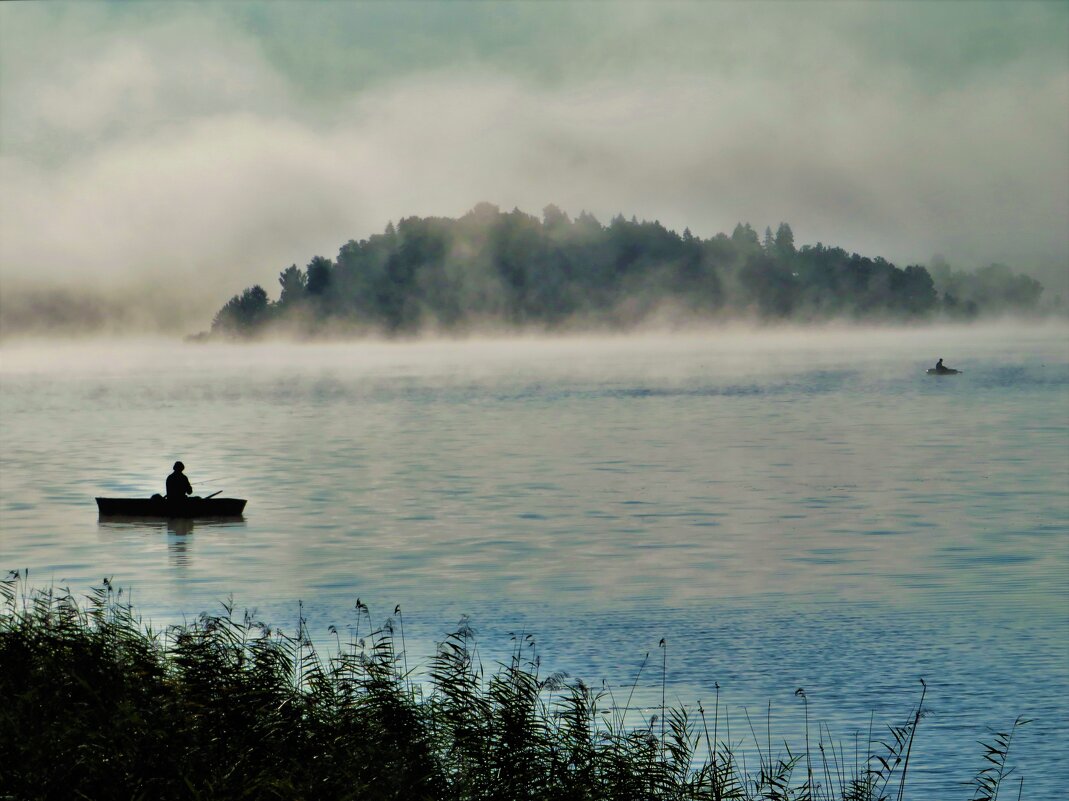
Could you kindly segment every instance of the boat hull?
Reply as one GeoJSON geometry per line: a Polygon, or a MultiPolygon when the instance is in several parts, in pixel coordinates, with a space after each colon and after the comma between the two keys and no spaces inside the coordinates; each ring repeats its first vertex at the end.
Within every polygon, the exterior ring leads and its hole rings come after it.
{"type": "Polygon", "coordinates": [[[955,369],[948,368],[940,370],[934,368],[930,368],[926,371],[928,375],[955,375],[960,373],[960,371],[955,369]]]}
{"type": "Polygon", "coordinates": [[[175,501],[159,498],[98,498],[96,500],[100,516],[119,516],[173,518],[231,517],[241,516],[246,504],[246,499],[226,498],[192,498],[175,501]]]}

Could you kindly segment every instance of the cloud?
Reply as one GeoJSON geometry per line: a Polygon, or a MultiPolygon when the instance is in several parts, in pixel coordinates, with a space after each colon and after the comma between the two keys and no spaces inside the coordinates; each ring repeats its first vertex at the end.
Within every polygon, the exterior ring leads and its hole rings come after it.
{"type": "MultiPolygon", "coordinates": [[[[1052,46],[971,51],[986,29],[968,21],[957,35],[938,14],[912,35],[894,5],[829,7],[635,4],[582,6],[574,12],[523,5],[501,16],[504,44],[496,45],[488,15],[431,6],[440,25],[465,32],[460,49],[416,22],[390,38],[396,12],[378,8],[267,4],[232,13],[227,5],[29,7],[2,9],[0,51],[0,280],[6,293],[25,285],[136,293],[140,306],[156,304],[190,328],[202,327],[229,296],[256,282],[274,294],[277,271],[375,232],[402,215],[461,215],[480,200],[537,213],[549,203],[607,218],[620,211],[709,237],[743,219],[759,227],[790,221],[800,243],[822,241],[909,264],[940,252],[961,268],[1001,260],[1051,283],[1067,272],[1069,204],[1069,57],[1052,46]],[[935,40],[949,45],[923,69],[896,56],[882,30],[896,30],[906,50],[922,52],[935,40]],[[318,43],[311,21],[288,39],[282,22],[331,14],[334,24],[318,43]],[[376,65],[346,81],[345,69],[376,65]],[[319,67],[331,73],[315,85],[319,67]]],[[[1045,32],[1043,10],[1026,5],[1016,18],[1019,39],[1045,32]]]]}

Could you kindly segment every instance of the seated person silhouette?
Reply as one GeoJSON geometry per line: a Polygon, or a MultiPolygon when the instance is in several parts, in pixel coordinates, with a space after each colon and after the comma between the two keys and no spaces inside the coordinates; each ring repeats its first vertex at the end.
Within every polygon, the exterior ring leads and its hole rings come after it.
{"type": "Polygon", "coordinates": [[[938,372],[947,372],[950,368],[945,367],[943,363],[943,359],[944,358],[940,357],[937,362],[934,369],[938,372]]]}
{"type": "Polygon", "coordinates": [[[173,467],[174,472],[169,475],[166,480],[166,500],[173,502],[182,502],[187,496],[192,494],[192,488],[190,483],[184,472],[184,464],[180,461],[176,461],[173,467]]]}

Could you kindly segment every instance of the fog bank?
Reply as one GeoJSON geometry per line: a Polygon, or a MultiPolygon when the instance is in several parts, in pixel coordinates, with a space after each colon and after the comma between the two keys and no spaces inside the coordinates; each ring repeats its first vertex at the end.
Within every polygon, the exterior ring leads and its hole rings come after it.
{"type": "Polygon", "coordinates": [[[4,4],[0,9],[0,283],[10,316],[25,288],[63,290],[119,328],[202,329],[229,294],[317,253],[333,258],[340,243],[367,236],[405,215],[460,215],[480,201],[533,210],[551,203],[607,219],[621,211],[707,237],[749,221],[757,230],[787,219],[801,242],[827,242],[899,263],[927,263],[937,252],[961,269],[1003,262],[1069,297],[1069,7],[1057,3],[963,4],[399,4],[4,4]]]}

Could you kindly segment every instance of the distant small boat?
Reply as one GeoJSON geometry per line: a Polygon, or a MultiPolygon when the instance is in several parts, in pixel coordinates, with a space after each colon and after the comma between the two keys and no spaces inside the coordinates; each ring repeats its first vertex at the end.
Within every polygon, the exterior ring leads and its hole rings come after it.
{"type": "Polygon", "coordinates": [[[243,499],[214,497],[208,498],[189,498],[178,501],[172,501],[158,496],[150,498],[96,498],[100,516],[121,516],[171,518],[234,517],[242,514],[247,501],[243,499]]]}
{"type": "Polygon", "coordinates": [[[944,368],[940,369],[934,368],[930,368],[926,371],[928,375],[954,375],[962,373],[959,370],[950,368],[944,368]]]}

